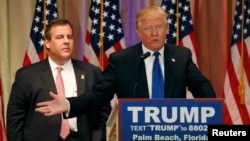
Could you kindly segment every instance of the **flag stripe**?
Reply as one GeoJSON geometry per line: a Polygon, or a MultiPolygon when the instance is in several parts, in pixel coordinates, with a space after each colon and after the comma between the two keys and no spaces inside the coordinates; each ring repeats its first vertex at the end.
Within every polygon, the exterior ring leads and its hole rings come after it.
{"type": "Polygon", "coordinates": [[[0,141],[7,141],[6,136],[5,120],[4,104],[3,92],[2,85],[1,72],[0,75],[0,141]]]}

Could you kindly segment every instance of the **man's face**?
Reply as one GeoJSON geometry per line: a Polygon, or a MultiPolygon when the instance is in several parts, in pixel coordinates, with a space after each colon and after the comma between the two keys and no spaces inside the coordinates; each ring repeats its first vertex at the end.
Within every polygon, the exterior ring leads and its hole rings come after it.
{"type": "Polygon", "coordinates": [[[168,29],[166,22],[161,18],[157,18],[153,19],[145,19],[140,22],[140,24],[137,29],[137,33],[145,47],[153,51],[156,51],[162,48],[164,45],[166,38],[166,36],[168,29]]]}
{"type": "Polygon", "coordinates": [[[51,39],[49,40],[45,40],[46,46],[47,47],[49,51],[48,50],[49,55],[52,59],[54,61],[57,63],[59,64],[57,65],[63,64],[70,59],[73,51],[73,33],[71,27],[68,25],[56,25],[51,28],[51,39]]]}

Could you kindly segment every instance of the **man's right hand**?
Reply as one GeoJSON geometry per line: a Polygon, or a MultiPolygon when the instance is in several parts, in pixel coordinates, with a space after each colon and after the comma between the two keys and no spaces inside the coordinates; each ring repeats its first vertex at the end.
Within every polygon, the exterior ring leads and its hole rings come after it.
{"type": "Polygon", "coordinates": [[[50,92],[50,96],[54,99],[50,101],[46,101],[37,103],[37,108],[34,110],[37,112],[43,113],[46,116],[52,116],[58,114],[65,113],[63,112],[68,112],[68,103],[67,103],[65,98],[63,97],[61,97],[57,95],[52,92],[50,92]]]}

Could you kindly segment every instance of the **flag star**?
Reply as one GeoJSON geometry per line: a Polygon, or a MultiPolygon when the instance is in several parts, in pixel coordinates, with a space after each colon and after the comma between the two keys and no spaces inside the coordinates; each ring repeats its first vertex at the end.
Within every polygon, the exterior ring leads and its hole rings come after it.
{"type": "Polygon", "coordinates": [[[37,26],[36,25],[33,29],[33,30],[36,34],[39,30],[37,26]]]}
{"type": "Polygon", "coordinates": [[[170,18],[168,18],[167,22],[168,20],[168,24],[172,24],[172,19],[170,18]]]}
{"type": "Polygon", "coordinates": [[[246,18],[246,23],[248,26],[250,19],[249,18],[246,18]]]}
{"type": "Polygon", "coordinates": [[[115,27],[112,23],[109,27],[111,31],[114,30],[115,27]]]}
{"type": "Polygon", "coordinates": [[[96,29],[94,28],[92,28],[91,32],[93,35],[96,34],[96,29]]]}
{"type": "Polygon", "coordinates": [[[38,13],[41,12],[41,7],[39,5],[36,9],[36,10],[38,13]]]}
{"type": "Polygon", "coordinates": [[[44,35],[44,30],[41,30],[40,33],[43,38],[44,35]]]}
{"type": "Polygon", "coordinates": [[[166,12],[166,5],[163,5],[162,7],[166,12]]]}
{"type": "Polygon", "coordinates": [[[185,27],[183,26],[181,26],[181,31],[184,31],[185,29],[185,27]]]}
{"type": "Polygon", "coordinates": [[[238,37],[237,33],[236,35],[235,33],[233,36],[234,39],[237,39],[238,37]]]}
{"type": "Polygon", "coordinates": [[[106,22],[104,21],[103,23],[102,21],[103,27],[106,27],[106,22]]]}
{"type": "Polygon", "coordinates": [[[105,10],[103,14],[104,17],[108,17],[108,14],[105,10]]]}
{"type": "Polygon", "coordinates": [[[105,32],[104,32],[99,34],[101,38],[102,37],[106,37],[104,36],[105,32]]]}
{"type": "Polygon", "coordinates": [[[50,15],[50,10],[46,10],[46,15],[50,15]]]}
{"type": "Polygon", "coordinates": [[[33,19],[37,22],[36,23],[40,22],[40,18],[37,16],[33,19]]]}
{"type": "Polygon", "coordinates": [[[115,5],[113,5],[112,8],[114,11],[117,10],[117,6],[115,5]]]}
{"type": "Polygon", "coordinates": [[[189,11],[189,7],[186,5],[183,7],[184,11],[189,11]]]}
{"type": "Polygon", "coordinates": [[[240,14],[239,19],[242,20],[242,15],[241,16],[240,14]]]}
{"type": "Polygon", "coordinates": [[[237,29],[241,29],[241,25],[239,24],[237,24],[236,27],[237,29]]]}
{"type": "Polygon", "coordinates": [[[174,32],[173,31],[172,36],[175,38],[176,37],[176,33],[174,32]]]}
{"type": "Polygon", "coordinates": [[[182,16],[183,23],[184,22],[185,22],[187,18],[186,16],[182,16]]]}
{"type": "Polygon", "coordinates": [[[106,6],[104,7],[108,7],[110,4],[110,2],[109,1],[105,1],[104,5],[106,6]]]}
{"type": "Polygon", "coordinates": [[[51,4],[51,0],[46,0],[46,4],[49,5],[51,4]]]}
{"type": "Polygon", "coordinates": [[[40,46],[43,46],[44,42],[42,39],[39,41],[40,46]]]}
{"type": "Polygon", "coordinates": [[[193,23],[192,20],[189,21],[190,25],[194,24],[193,23]]]}
{"type": "Polygon", "coordinates": [[[55,18],[59,16],[58,15],[55,11],[53,14],[54,19],[55,18]]]}
{"type": "Polygon", "coordinates": [[[247,28],[244,28],[244,34],[246,34],[248,30],[247,28]]]}
{"type": "Polygon", "coordinates": [[[112,34],[109,34],[108,37],[109,40],[113,40],[114,39],[112,34]]]}
{"type": "Polygon", "coordinates": [[[171,8],[168,12],[170,13],[168,14],[174,14],[174,9],[171,8]]]}
{"type": "Polygon", "coordinates": [[[120,28],[118,28],[117,31],[118,33],[122,33],[122,29],[120,28]]]}
{"type": "Polygon", "coordinates": [[[93,19],[93,21],[92,21],[94,25],[98,24],[98,19],[93,19]]]}
{"type": "Polygon", "coordinates": [[[100,9],[97,8],[94,10],[95,14],[99,14],[100,9]]]}
{"type": "Polygon", "coordinates": [[[99,41],[97,44],[97,45],[100,49],[101,44],[99,41]]]}
{"type": "Polygon", "coordinates": [[[101,4],[101,0],[95,0],[93,1],[97,3],[97,5],[101,4]]]}
{"type": "Polygon", "coordinates": [[[112,14],[111,18],[112,20],[116,20],[116,18],[114,14],[112,14]]]}

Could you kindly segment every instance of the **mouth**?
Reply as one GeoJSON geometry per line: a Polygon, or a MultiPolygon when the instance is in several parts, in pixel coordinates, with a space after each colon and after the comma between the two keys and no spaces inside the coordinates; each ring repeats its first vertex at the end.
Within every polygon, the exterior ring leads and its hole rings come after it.
{"type": "Polygon", "coordinates": [[[70,50],[70,48],[63,48],[62,51],[69,52],[70,50]]]}

